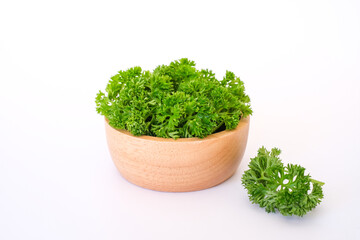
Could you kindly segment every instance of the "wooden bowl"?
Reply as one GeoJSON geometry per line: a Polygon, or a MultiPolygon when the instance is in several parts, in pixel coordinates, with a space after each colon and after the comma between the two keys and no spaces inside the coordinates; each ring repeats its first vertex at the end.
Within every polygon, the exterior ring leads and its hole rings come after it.
{"type": "Polygon", "coordinates": [[[111,127],[105,120],[107,140],[111,156],[117,168],[123,177],[129,181],[137,185],[145,188],[159,191],[174,192],[183,192],[200,190],[212,187],[221,183],[231,177],[237,169],[243,156],[247,142],[249,127],[249,117],[240,121],[236,129],[232,130],[227,130],[210,135],[203,139],[195,138],[181,138],[176,140],[172,139],[147,136],[143,136],[137,137],[125,130],[118,130],[111,127]]]}

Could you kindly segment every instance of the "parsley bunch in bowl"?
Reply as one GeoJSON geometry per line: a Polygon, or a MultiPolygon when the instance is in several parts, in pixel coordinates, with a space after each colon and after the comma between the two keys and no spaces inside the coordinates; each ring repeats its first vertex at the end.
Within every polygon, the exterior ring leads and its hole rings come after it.
{"type": "Polygon", "coordinates": [[[136,136],[146,135],[164,138],[187,138],[196,137],[203,138],[209,135],[223,130],[236,128],[241,118],[245,118],[252,113],[249,96],[245,94],[244,83],[233,72],[227,71],[222,80],[216,79],[214,73],[207,69],[196,69],[194,61],[185,58],[172,62],[168,65],[160,65],[152,71],[144,71],[139,67],[134,67],[124,71],[120,71],[109,80],[105,92],[99,91],[96,98],[97,113],[105,116],[111,126],[117,129],[124,129],[136,136]]]}

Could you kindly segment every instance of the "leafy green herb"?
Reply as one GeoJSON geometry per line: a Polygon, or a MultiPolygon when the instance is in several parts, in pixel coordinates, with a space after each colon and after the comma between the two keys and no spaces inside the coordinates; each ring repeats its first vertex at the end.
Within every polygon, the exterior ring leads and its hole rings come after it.
{"type": "Polygon", "coordinates": [[[323,196],[322,186],[324,183],[312,179],[309,175],[305,175],[305,168],[298,165],[288,164],[285,167],[279,158],[280,150],[276,148],[274,148],[270,151],[263,147],[258,150],[258,155],[254,158],[252,158],[249,164],[249,170],[245,171],[242,177],[242,183],[248,192],[250,201],[253,203],[258,204],[268,212],[273,212],[277,209],[281,214],[286,216],[293,215],[303,216],[314,208],[320,203],[323,196]]]}
{"type": "Polygon", "coordinates": [[[215,74],[210,70],[206,69],[199,70],[195,68],[195,62],[184,58],[165,65],[158,66],[153,72],[143,70],[139,67],[134,67],[124,71],[120,71],[112,77],[107,85],[105,93],[100,91],[97,95],[96,100],[97,112],[107,118],[111,126],[118,129],[126,129],[136,136],[145,135],[167,138],[185,138],[196,137],[203,138],[218,131],[236,128],[241,118],[246,117],[252,113],[249,97],[245,93],[244,83],[234,73],[227,71],[225,76],[220,82],[215,78],[215,74]]]}

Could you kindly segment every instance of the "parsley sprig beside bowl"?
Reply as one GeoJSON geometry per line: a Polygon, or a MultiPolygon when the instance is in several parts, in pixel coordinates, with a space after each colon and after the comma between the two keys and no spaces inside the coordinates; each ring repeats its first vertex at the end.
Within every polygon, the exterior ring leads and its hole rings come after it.
{"type": "Polygon", "coordinates": [[[269,151],[265,148],[261,146],[256,157],[252,158],[249,164],[249,170],[245,171],[242,177],[242,184],[247,190],[251,202],[257,204],[268,212],[275,212],[277,209],[282,215],[289,216],[293,215],[302,216],[316,207],[320,203],[323,196],[322,187],[324,183],[311,178],[309,174],[305,175],[305,168],[298,165],[290,164],[284,165],[279,158],[281,151],[275,147],[269,151]]]}
{"type": "Polygon", "coordinates": [[[184,58],[173,62],[168,65],[160,65],[152,71],[145,71],[138,67],[134,67],[124,71],[120,71],[110,79],[104,92],[99,91],[96,98],[97,112],[107,118],[111,127],[118,129],[124,129],[136,136],[145,135],[166,138],[187,138],[196,137],[203,138],[209,135],[223,130],[236,128],[241,118],[245,118],[252,114],[249,97],[245,93],[244,83],[233,72],[227,71],[222,80],[217,80],[213,71],[206,69],[196,69],[194,61],[184,58]]]}

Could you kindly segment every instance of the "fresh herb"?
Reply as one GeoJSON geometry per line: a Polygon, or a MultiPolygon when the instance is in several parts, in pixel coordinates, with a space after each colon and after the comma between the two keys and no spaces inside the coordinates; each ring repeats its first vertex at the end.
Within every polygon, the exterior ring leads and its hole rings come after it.
{"type": "Polygon", "coordinates": [[[305,175],[305,168],[298,165],[289,164],[285,166],[278,157],[281,151],[275,147],[270,151],[263,147],[258,150],[258,155],[254,158],[252,158],[249,164],[249,170],[245,171],[242,177],[242,183],[248,192],[250,201],[253,203],[258,204],[268,212],[273,212],[277,209],[281,214],[286,216],[293,215],[303,216],[314,208],[320,203],[323,196],[322,186],[324,183],[312,179],[309,175],[305,175]]]}
{"type": "Polygon", "coordinates": [[[120,71],[112,77],[107,85],[105,94],[100,91],[97,95],[96,100],[97,112],[107,118],[111,126],[118,129],[126,129],[136,136],[145,135],[167,138],[185,138],[196,137],[203,138],[213,133],[226,129],[235,129],[241,118],[245,118],[252,113],[249,97],[245,93],[244,83],[234,73],[227,71],[225,76],[220,82],[215,78],[215,74],[210,70],[206,69],[199,70],[195,68],[195,62],[184,58],[165,65],[158,66],[153,72],[143,70],[139,67],[134,67],[124,71],[120,71]]]}

